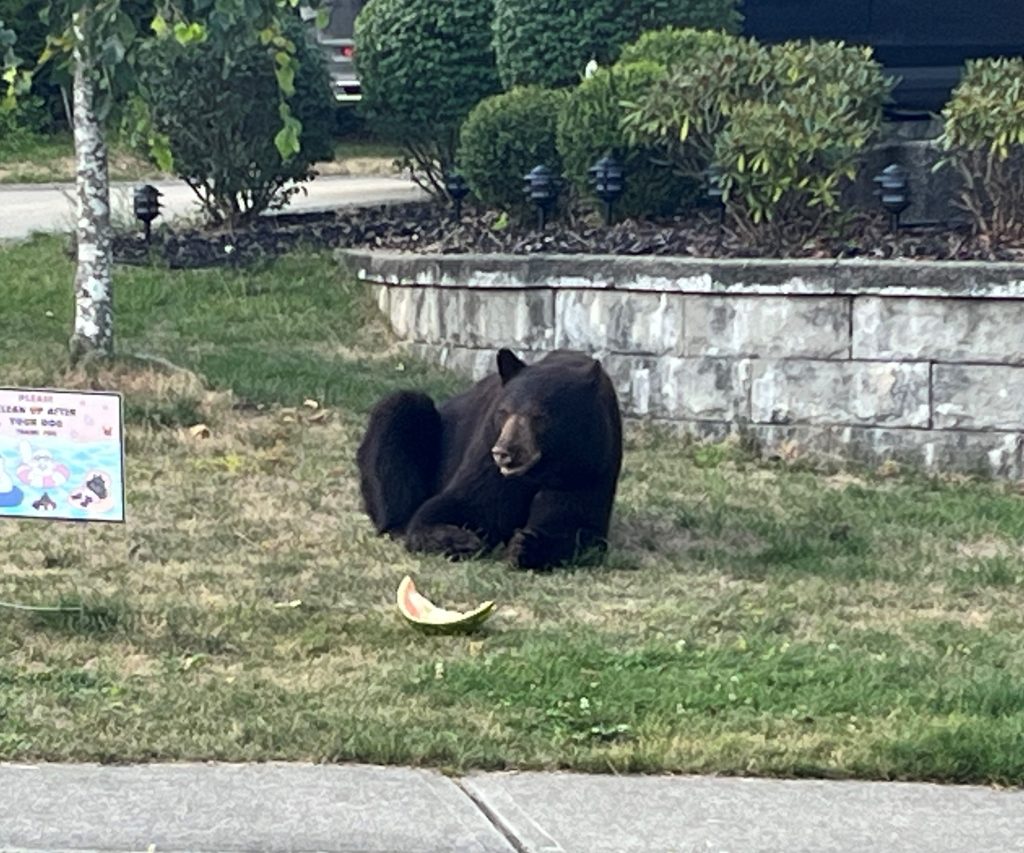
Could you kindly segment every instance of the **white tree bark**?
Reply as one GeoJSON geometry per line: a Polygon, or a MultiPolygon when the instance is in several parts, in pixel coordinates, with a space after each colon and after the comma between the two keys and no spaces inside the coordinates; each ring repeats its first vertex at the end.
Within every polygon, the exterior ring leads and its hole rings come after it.
{"type": "Polygon", "coordinates": [[[73,111],[77,201],[77,264],[74,282],[75,306],[74,330],[70,343],[72,365],[88,354],[113,355],[112,244],[108,159],[103,130],[96,113],[96,87],[93,72],[94,46],[90,44],[89,15],[93,12],[92,3],[87,3],[73,18],[73,111]]]}

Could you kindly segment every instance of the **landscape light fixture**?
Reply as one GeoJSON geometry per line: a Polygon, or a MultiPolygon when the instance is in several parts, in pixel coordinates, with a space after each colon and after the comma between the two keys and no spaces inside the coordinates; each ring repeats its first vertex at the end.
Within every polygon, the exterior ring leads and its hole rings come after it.
{"type": "Polygon", "coordinates": [[[717,163],[711,163],[705,171],[706,195],[711,202],[716,206],[718,213],[720,225],[724,223],[725,209],[723,180],[724,174],[722,169],[717,163]]]}
{"type": "Polygon", "coordinates": [[[889,223],[890,231],[895,232],[899,227],[899,217],[907,208],[910,204],[910,196],[907,172],[899,165],[894,163],[885,168],[872,180],[880,186],[875,192],[880,198],[882,206],[889,215],[889,223]]]}
{"type": "Polygon", "coordinates": [[[588,171],[591,184],[596,195],[605,205],[605,222],[609,227],[612,223],[612,211],[614,203],[621,197],[624,191],[625,175],[623,165],[610,153],[598,160],[588,171]]]}
{"type": "Polygon", "coordinates": [[[453,169],[449,171],[445,174],[445,188],[447,193],[453,204],[453,220],[458,222],[461,218],[462,208],[462,201],[469,193],[469,188],[467,183],[463,176],[457,171],[453,169]]]}
{"type": "Polygon", "coordinates": [[[544,165],[538,165],[524,176],[524,192],[530,200],[538,209],[538,222],[539,230],[544,231],[547,216],[554,205],[558,192],[558,177],[544,165]]]}
{"type": "Polygon", "coordinates": [[[133,208],[135,217],[143,223],[146,243],[150,244],[151,234],[151,224],[160,214],[161,206],[159,199],[163,194],[153,186],[148,184],[136,187],[133,196],[133,208]]]}

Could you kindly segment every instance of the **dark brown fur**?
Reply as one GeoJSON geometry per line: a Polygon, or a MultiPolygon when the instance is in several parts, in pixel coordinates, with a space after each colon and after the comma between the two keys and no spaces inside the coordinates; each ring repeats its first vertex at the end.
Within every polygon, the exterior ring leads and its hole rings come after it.
{"type": "Polygon", "coordinates": [[[622,455],[621,417],[614,387],[598,362],[581,353],[556,351],[529,367],[508,350],[500,350],[497,358],[498,372],[436,408],[428,396],[408,391],[386,397],[375,407],[357,456],[365,505],[378,532],[404,536],[409,550],[440,553],[461,559],[507,543],[511,561],[520,568],[549,568],[578,558],[586,552],[604,552],[622,455]]]}

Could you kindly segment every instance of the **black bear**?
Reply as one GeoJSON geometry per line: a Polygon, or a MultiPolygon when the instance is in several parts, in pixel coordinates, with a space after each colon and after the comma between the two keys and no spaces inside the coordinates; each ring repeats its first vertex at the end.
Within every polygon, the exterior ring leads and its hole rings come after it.
{"type": "Polygon", "coordinates": [[[378,532],[402,537],[411,551],[440,553],[458,560],[506,543],[511,563],[523,569],[545,569],[605,550],[609,524],[622,458],[622,421],[616,392],[601,363],[580,352],[555,351],[529,367],[507,348],[497,352],[497,372],[437,407],[429,396],[405,390],[386,397],[374,407],[357,458],[365,507],[378,532]]]}

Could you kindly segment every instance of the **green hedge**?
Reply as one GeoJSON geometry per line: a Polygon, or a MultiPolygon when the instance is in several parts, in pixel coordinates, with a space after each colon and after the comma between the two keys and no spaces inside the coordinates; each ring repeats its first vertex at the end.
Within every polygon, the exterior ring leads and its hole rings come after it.
{"type": "Polygon", "coordinates": [[[566,97],[566,92],[534,87],[519,87],[483,100],[472,110],[461,130],[458,157],[459,167],[474,195],[487,205],[523,216],[532,210],[523,193],[524,175],[540,163],[559,174],[563,170],[556,139],[558,116],[566,97]]]}
{"type": "Polygon", "coordinates": [[[666,70],[654,62],[634,62],[601,69],[570,92],[559,115],[557,142],[567,177],[582,195],[591,195],[588,169],[602,156],[611,150],[623,164],[626,172],[625,191],[615,208],[619,215],[633,217],[671,214],[692,202],[698,189],[697,181],[675,174],[655,147],[638,144],[631,144],[621,126],[625,111],[624,103],[632,101],[664,82],[666,70]]]}
{"type": "Polygon", "coordinates": [[[492,3],[488,0],[370,0],[356,20],[356,63],[364,93],[360,107],[373,131],[402,145],[415,178],[432,194],[443,195],[443,171],[454,159],[459,129],[471,109],[484,98],[500,90],[491,43],[492,3]]]}
{"type": "Polygon", "coordinates": [[[556,87],[579,82],[587,62],[594,58],[602,65],[611,64],[618,56],[620,47],[646,31],[670,25],[737,31],[741,20],[735,0],[590,0],[582,4],[576,0],[494,0],[494,42],[498,71],[504,88],[532,84],[556,87]]]}

